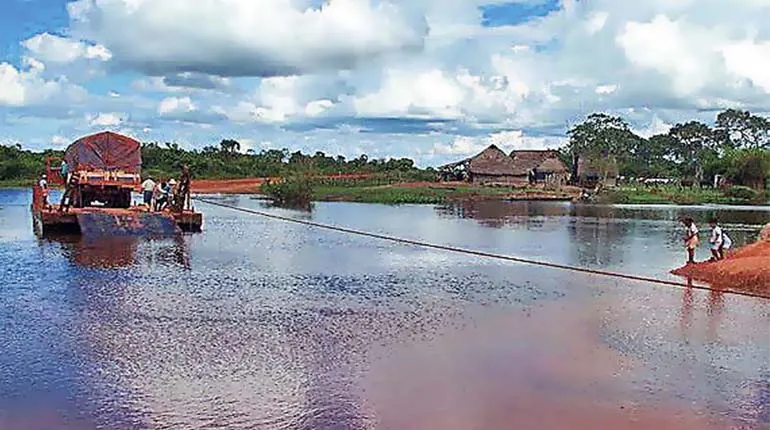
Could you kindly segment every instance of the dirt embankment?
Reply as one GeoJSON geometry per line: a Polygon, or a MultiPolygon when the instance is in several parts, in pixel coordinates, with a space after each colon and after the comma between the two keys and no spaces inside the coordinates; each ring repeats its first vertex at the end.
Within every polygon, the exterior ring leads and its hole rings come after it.
{"type": "MultiPolygon", "coordinates": [[[[191,189],[193,193],[201,193],[206,194],[210,193],[233,194],[257,194],[261,184],[267,181],[274,182],[280,181],[281,177],[261,177],[257,178],[225,179],[193,179],[191,185],[191,189]]],[[[314,176],[315,178],[338,179],[365,179],[371,177],[371,174],[331,174],[327,175],[314,176]]]]}
{"type": "MultiPolygon", "coordinates": [[[[191,184],[191,190],[195,193],[202,193],[206,194],[211,193],[234,194],[252,194],[257,193],[259,187],[267,178],[247,178],[245,179],[219,180],[193,180],[191,184]]],[[[271,177],[271,180],[276,179],[271,177]]]]}
{"type": "MultiPolygon", "coordinates": [[[[499,193],[489,192],[490,188],[470,184],[463,182],[404,182],[395,184],[367,187],[372,189],[385,188],[394,188],[450,190],[462,188],[462,198],[476,200],[556,200],[575,199],[579,194],[580,188],[564,187],[559,190],[541,190],[523,189],[511,192],[507,192],[501,189],[499,193]],[[487,191],[483,193],[475,193],[475,189],[487,191]]],[[[193,180],[191,186],[192,192],[204,194],[257,194],[262,183],[268,180],[272,182],[279,181],[277,177],[269,178],[221,179],[213,180],[209,179],[193,180]]],[[[370,175],[345,174],[347,175],[330,175],[325,177],[348,179],[365,178],[370,175]]]]}
{"type": "Polygon", "coordinates": [[[717,288],[744,291],[770,297],[770,223],[762,231],[759,242],[732,251],[724,260],[716,262],[706,262],[689,265],[672,271],[673,274],[700,281],[706,282],[717,288]]]}

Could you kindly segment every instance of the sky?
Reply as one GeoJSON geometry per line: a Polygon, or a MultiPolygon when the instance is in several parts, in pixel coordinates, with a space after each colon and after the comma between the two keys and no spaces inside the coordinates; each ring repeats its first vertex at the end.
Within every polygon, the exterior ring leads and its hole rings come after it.
{"type": "Polygon", "coordinates": [[[229,137],[241,141],[243,150],[286,149],[356,157],[364,152],[371,158],[410,157],[422,166],[434,166],[475,154],[493,142],[505,150],[554,148],[565,144],[565,131],[594,111],[623,116],[641,136],[665,132],[675,123],[698,119],[710,124],[721,109],[738,108],[765,115],[770,109],[770,28],[763,17],[770,16],[770,0],[650,0],[631,2],[612,0],[120,0],[3,0],[0,9],[0,143],[19,143],[27,149],[62,148],[81,136],[104,130],[125,133],[142,141],[175,142],[186,148],[201,148],[229,137]]]}

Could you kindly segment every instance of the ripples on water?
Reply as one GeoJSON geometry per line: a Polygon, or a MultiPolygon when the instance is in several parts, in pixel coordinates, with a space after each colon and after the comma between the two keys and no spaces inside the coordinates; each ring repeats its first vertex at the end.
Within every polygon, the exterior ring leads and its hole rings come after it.
{"type": "MultiPolygon", "coordinates": [[[[723,419],[752,428],[770,422],[770,306],[766,301],[627,283],[392,244],[263,219],[202,205],[207,220],[203,234],[160,240],[129,238],[91,241],[68,237],[37,239],[32,235],[25,193],[0,190],[0,263],[4,282],[0,295],[0,429],[70,428],[417,429],[526,428],[728,428],[723,419]]],[[[677,212],[542,205],[480,205],[450,207],[319,204],[312,215],[273,210],[346,226],[465,247],[661,276],[682,253],[675,241],[677,212]]],[[[740,211],[725,214],[750,237],[769,213],[740,211]]],[[[258,202],[234,196],[233,203],[258,207],[258,202]]]]}

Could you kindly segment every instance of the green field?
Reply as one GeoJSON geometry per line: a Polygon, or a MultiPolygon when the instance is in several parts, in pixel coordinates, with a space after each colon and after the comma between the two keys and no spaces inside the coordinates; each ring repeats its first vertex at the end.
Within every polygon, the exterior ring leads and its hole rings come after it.
{"type": "Polygon", "coordinates": [[[36,182],[33,180],[23,180],[10,179],[6,180],[0,180],[0,188],[17,188],[30,187],[36,182]]]}
{"type": "Polygon", "coordinates": [[[657,186],[653,187],[637,186],[622,186],[616,189],[604,191],[598,198],[599,202],[610,204],[668,204],[691,205],[713,204],[736,205],[744,205],[767,204],[768,199],[766,194],[743,187],[733,187],[723,190],[708,188],[685,188],[674,186],[657,186]]]}
{"type": "Polygon", "coordinates": [[[439,204],[454,200],[469,199],[498,198],[502,199],[511,194],[514,190],[509,188],[485,188],[466,186],[460,186],[453,188],[423,186],[421,187],[394,186],[382,187],[367,187],[329,186],[315,186],[312,193],[315,201],[346,201],[366,203],[401,204],[439,204]]]}

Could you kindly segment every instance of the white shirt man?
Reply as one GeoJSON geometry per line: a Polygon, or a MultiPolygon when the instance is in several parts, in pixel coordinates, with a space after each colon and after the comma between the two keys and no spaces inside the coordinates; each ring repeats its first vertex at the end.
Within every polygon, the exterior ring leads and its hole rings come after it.
{"type": "Polygon", "coordinates": [[[154,190],[156,185],[152,178],[148,177],[141,185],[143,193],[143,203],[148,206],[152,207],[153,190],[154,190]]]}

